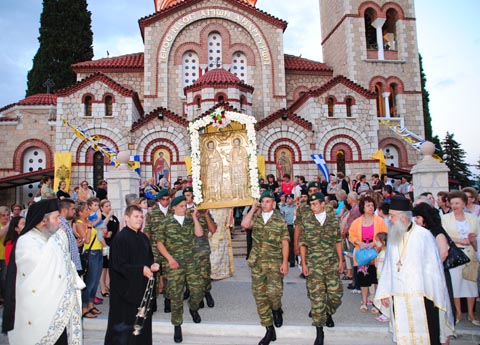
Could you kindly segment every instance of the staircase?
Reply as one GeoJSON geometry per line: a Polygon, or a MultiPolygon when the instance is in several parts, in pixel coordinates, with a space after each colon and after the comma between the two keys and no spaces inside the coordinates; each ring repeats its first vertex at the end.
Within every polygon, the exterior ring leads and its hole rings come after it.
{"type": "Polygon", "coordinates": [[[232,232],[232,245],[233,253],[234,257],[238,257],[245,258],[247,253],[246,232],[241,232],[241,228],[239,225],[235,225],[235,226],[232,232]]]}

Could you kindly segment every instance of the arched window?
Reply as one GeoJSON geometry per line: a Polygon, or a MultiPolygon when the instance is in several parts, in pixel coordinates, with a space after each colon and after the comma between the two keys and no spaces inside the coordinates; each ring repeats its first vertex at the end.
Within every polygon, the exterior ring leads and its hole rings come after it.
{"type": "Polygon", "coordinates": [[[183,54],[182,60],[182,65],[183,87],[191,85],[198,79],[199,73],[199,65],[198,56],[196,52],[192,51],[188,51],[183,54]]]}
{"type": "Polygon", "coordinates": [[[376,19],[377,15],[374,9],[372,8],[367,8],[365,11],[364,17],[365,27],[366,45],[367,49],[378,49],[376,30],[372,25],[373,21],[376,19]]]}
{"type": "Polygon", "coordinates": [[[196,105],[199,110],[201,107],[201,97],[199,96],[197,96],[195,100],[196,105]]]}
{"type": "Polygon", "coordinates": [[[334,115],[334,99],[331,97],[330,96],[327,100],[328,110],[328,117],[333,117],[334,115]]]}
{"type": "Polygon", "coordinates": [[[247,83],[247,62],[246,55],[242,52],[239,51],[234,53],[232,58],[231,73],[232,73],[239,78],[242,82],[247,83]]]}
{"type": "Polygon", "coordinates": [[[92,116],[92,97],[90,96],[85,96],[84,101],[84,116],[92,116]]]}
{"type": "Polygon", "coordinates": [[[220,95],[222,94],[218,95],[217,100],[218,103],[223,103],[225,102],[225,98],[224,95],[220,95]]]}
{"type": "MultiPolygon", "coordinates": [[[[36,171],[42,170],[46,168],[46,155],[45,151],[38,147],[30,147],[23,152],[22,167],[22,173],[30,173],[36,171]]],[[[33,198],[36,194],[38,190],[38,183],[32,182],[28,184],[21,187],[21,202],[25,203],[33,198]]]]}
{"type": "Polygon", "coordinates": [[[393,117],[398,117],[397,108],[397,98],[396,100],[398,93],[398,85],[395,83],[391,83],[389,87],[390,94],[389,97],[390,116],[393,117]]]}
{"type": "Polygon", "coordinates": [[[343,150],[340,150],[336,151],[336,158],[337,168],[337,172],[345,172],[345,151],[343,150]]]}
{"type": "Polygon", "coordinates": [[[397,50],[396,37],[396,23],[398,19],[398,13],[395,9],[391,8],[386,11],[386,20],[382,28],[383,40],[384,50],[397,50]]]}
{"type": "Polygon", "coordinates": [[[352,117],[352,105],[353,103],[352,98],[348,97],[345,101],[346,107],[346,113],[347,117],[352,117]]]}
{"type": "Polygon", "coordinates": [[[241,96],[240,99],[240,108],[241,110],[245,109],[246,101],[246,100],[245,96],[241,96]]]}
{"type": "Polygon", "coordinates": [[[217,68],[222,68],[222,38],[219,32],[211,32],[208,37],[208,66],[209,70],[217,68]]]}
{"type": "Polygon", "coordinates": [[[377,94],[376,102],[377,108],[377,117],[383,117],[385,116],[384,107],[384,102],[382,93],[383,91],[383,86],[381,83],[377,83],[376,85],[375,83],[375,91],[377,94]]]}
{"type": "Polygon", "coordinates": [[[112,96],[109,95],[105,97],[105,116],[112,116],[113,114],[113,100],[112,96]]]}

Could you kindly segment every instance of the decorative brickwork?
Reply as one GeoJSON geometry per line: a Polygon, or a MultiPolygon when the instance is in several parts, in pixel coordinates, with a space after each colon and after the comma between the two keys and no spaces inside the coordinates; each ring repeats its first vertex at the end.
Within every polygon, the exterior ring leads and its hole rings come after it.
{"type": "Polygon", "coordinates": [[[54,167],[53,151],[50,145],[44,141],[39,139],[29,139],[24,141],[19,144],[14,152],[13,157],[13,170],[20,173],[22,172],[23,154],[25,150],[33,147],[37,147],[44,151],[46,156],[46,169],[54,167]]]}

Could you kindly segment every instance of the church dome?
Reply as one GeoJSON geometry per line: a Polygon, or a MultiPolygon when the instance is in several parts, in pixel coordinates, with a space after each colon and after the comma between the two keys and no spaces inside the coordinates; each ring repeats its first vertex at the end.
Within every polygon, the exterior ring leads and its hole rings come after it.
{"type": "Polygon", "coordinates": [[[236,76],[230,72],[222,68],[217,68],[208,71],[200,77],[191,85],[184,88],[186,92],[190,90],[195,89],[207,87],[218,87],[233,86],[246,88],[250,89],[251,87],[253,93],[253,87],[249,86],[243,82],[236,76]]]}

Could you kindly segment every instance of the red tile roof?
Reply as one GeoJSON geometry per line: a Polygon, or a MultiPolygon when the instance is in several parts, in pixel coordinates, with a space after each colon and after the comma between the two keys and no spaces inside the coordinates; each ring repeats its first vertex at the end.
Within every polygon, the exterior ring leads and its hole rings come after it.
{"type": "Polygon", "coordinates": [[[56,105],[57,103],[57,96],[54,94],[36,94],[27,97],[15,104],[18,105],[22,106],[37,105],[56,105]]]}
{"type": "Polygon", "coordinates": [[[333,71],[329,66],[324,63],[319,62],[299,57],[287,54],[284,55],[285,66],[285,70],[304,71],[315,71],[328,72],[332,73],[333,71]]]}
{"type": "Polygon", "coordinates": [[[105,58],[96,60],[80,62],[72,65],[72,69],[77,73],[84,72],[107,71],[111,72],[134,71],[139,71],[143,72],[144,66],[144,53],[142,52],[137,53],[125,55],[109,58],[105,58]]]}
{"type": "Polygon", "coordinates": [[[236,76],[230,72],[222,68],[216,68],[208,71],[203,75],[196,80],[193,84],[184,88],[184,92],[190,91],[194,91],[204,87],[227,87],[236,86],[244,91],[249,92],[253,92],[254,88],[244,83],[236,76]]]}
{"type": "Polygon", "coordinates": [[[256,126],[257,130],[261,129],[272,123],[281,119],[284,120],[290,120],[295,123],[309,131],[313,130],[313,124],[301,117],[287,109],[281,109],[271,114],[258,122],[256,126]]]}
{"type": "Polygon", "coordinates": [[[160,107],[153,110],[148,114],[143,117],[132,124],[131,132],[133,132],[140,128],[151,121],[156,120],[160,116],[163,118],[167,118],[176,123],[182,126],[187,127],[188,121],[184,118],[178,115],[163,107],[160,107]]]}

